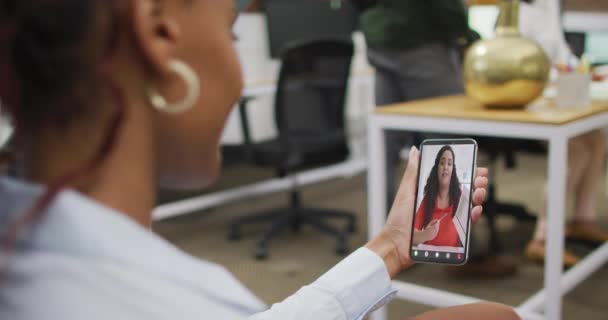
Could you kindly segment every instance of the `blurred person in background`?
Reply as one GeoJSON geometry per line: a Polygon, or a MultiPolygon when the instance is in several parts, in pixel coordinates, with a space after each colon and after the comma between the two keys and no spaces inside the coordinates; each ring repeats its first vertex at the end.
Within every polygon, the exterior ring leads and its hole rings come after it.
{"type": "MultiPolygon", "coordinates": [[[[368,60],[375,69],[375,98],[377,106],[448,95],[460,94],[464,93],[462,74],[462,51],[478,38],[478,34],[469,28],[466,6],[459,0],[431,0],[427,1],[407,0],[354,0],[360,11],[360,24],[366,40],[368,60]]],[[[396,168],[399,162],[399,152],[406,146],[418,143],[417,138],[410,134],[399,132],[387,132],[386,144],[387,148],[387,180],[388,200],[392,202],[396,188],[396,168]]]]}
{"type": "MultiPolygon", "coordinates": [[[[567,194],[574,194],[574,209],[571,220],[568,224],[565,231],[566,237],[571,240],[582,241],[596,246],[608,241],[608,231],[601,228],[597,225],[597,214],[596,201],[603,170],[607,143],[605,134],[600,130],[596,130],[570,140],[568,146],[567,194]]],[[[560,9],[558,1],[548,0],[533,0],[528,3],[522,3],[520,7],[520,30],[523,35],[534,40],[542,46],[553,65],[566,64],[576,67],[579,62],[570,49],[564,35],[560,17],[560,9]]],[[[546,203],[544,202],[532,237],[525,250],[525,255],[529,260],[540,263],[544,263],[545,255],[546,221],[546,203]]],[[[580,258],[566,248],[563,258],[564,265],[569,267],[575,264],[580,258]]],[[[558,77],[556,68],[552,69],[552,79],[558,77]]]]}

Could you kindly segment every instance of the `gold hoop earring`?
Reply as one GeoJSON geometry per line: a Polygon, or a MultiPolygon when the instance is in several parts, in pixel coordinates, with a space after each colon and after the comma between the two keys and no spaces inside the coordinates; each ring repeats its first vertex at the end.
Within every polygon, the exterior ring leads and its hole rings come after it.
{"type": "Polygon", "coordinates": [[[170,69],[181,77],[187,85],[187,93],[185,97],[182,101],[175,103],[168,103],[166,99],[153,88],[148,88],[148,96],[150,104],[156,109],[163,112],[174,114],[182,113],[194,107],[200,95],[200,83],[199,78],[192,68],[182,61],[176,59],[169,62],[170,69]]]}

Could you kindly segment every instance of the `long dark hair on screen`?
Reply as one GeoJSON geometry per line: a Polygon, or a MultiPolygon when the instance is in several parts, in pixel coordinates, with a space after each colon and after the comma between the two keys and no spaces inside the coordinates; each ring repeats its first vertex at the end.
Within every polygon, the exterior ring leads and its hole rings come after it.
{"type": "MultiPolygon", "coordinates": [[[[0,230],[0,250],[11,253],[20,237],[45,214],[46,208],[60,192],[91,172],[103,162],[113,148],[125,116],[125,95],[110,74],[109,62],[116,50],[119,31],[124,28],[123,17],[129,10],[129,1],[115,0],[0,0],[0,112],[10,118],[15,128],[14,143],[18,145],[27,138],[33,139],[41,128],[51,128],[62,131],[74,122],[82,121],[102,107],[90,101],[97,101],[103,92],[108,92],[113,99],[115,109],[106,129],[105,136],[94,155],[78,168],[64,174],[46,185],[43,194],[24,212],[11,221],[5,230],[0,230]]],[[[0,267],[0,277],[2,273],[3,263],[0,267]]]]}
{"type": "Polygon", "coordinates": [[[441,158],[444,152],[448,151],[452,154],[453,162],[453,168],[451,176],[448,196],[449,194],[449,202],[453,209],[452,216],[454,216],[459,203],[461,194],[460,183],[457,175],[455,154],[452,148],[446,145],[441,148],[437,154],[435,161],[428,178],[424,189],[425,203],[425,207],[423,219],[423,228],[425,228],[431,221],[439,190],[439,180],[438,169],[441,158]]]}

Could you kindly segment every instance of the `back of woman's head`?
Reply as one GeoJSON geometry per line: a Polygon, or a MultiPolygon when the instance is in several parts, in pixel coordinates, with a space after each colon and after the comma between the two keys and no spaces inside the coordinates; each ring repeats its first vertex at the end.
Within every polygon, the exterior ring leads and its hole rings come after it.
{"type": "MultiPolygon", "coordinates": [[[[95,114],[96,101],[104,87],[102,79],[106,71],[103,66],[106,49],[105,41],[107,32],[102,32],[101,23],[104,13],[109,12],[115,1],[85,0],[0,0],[0,111],[11,119],[16,129],[16,144],[19,151],[32,147],[26,141],[43,140],[42,134],[60,132],[69,127],[73,122],[95,114]]],[[[102,144],[96,148],[96,154],[73,171],[55,173],[56,179],[50,182],[46,191],[27,211],[18,217],[0,237],[4,246],[10,250],[22,230],[37,219],[57,193],[80,176],[86,175],[90,170],[99,165],[107,155],[116,137],[123,114],[118,111],[102,144]]]]}
{"type": "MultiPolygon", "coordinates": [[[[201,186],[213,180],[219,168],[218,144],[225,121],[241,91],[242,82],[237,56],[232,45],[231,30],[236,11],[232,0],[0,0],[0,98],[3,110],[8,113],[16,127],[16,138],[54,135],[75,123],[81,127],[71,131],[102,132],[113,114],[122,102],[129,123],[138,123],[145,135],[154,137],[154,154],[155,179],[170,186],[181,187],[201,186]],[[188,100],[190,107],[185,115],[170,114],[157,110],[153,105],[161,95],[168,101],[188,100]],[[198,80],[188,83],[183,76],[176,76],[176,65],[198,80]],[[151,98],[152,91],[160,94],[151,98]],[[133,117],[135,111],[140,118],[133,117]]],[[[103,143],[97,133],[90,145],[103,143]]],[[[17,147],[24,146],[17,140],[17,147]]]]}
{"type": "Polygon", "coordinates": [[[220,161],[219,142],[225,122],[241,92],[242,80],[237,56],[233,46],[231,30],[237,14],[232,0],[0,0],[0,111],[8,115],[15,127],[14,148],[19,153],[20,165],[19,176],[47,186],[47,191],[15,225],[10,234],[4,238],[12,241],[22,226],[35,219],[59,191],[66,187],[73,187],[83,192],[105,190],[110,196],[104,198],[105,204],[117,208],[123,200],[113,191],[128,183],[144,190],[135,202],[142,203],[142,211],[153,206],[154,182],[160,182],[172,187],[200,187],[212,181],[218,174],[220,161]],[[117,176],[116,171],[129,173],[117,176]]]}
{"type": "Polygon", "coordinates": [[[0,0],[0,43],[0,95],[3,110],[9,113],[20,133],[31,132],[37,128],[53,125],[64,125],[82,115],[94,111],[84,109],[92,105],[85,101],[94,101],[99,94],[100,84],[99,64],[104,52],[102,48],[107,37],[101,25],[104,9],[108,9],[114,1],[84,0],[0,0]]]}

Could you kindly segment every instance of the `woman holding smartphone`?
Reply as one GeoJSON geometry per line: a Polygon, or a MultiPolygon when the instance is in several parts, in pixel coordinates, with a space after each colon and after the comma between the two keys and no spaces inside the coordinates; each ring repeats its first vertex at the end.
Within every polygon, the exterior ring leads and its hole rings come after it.
{"type": "MultiPolygon", "coordinates": [[[[41,319],[340,319],[361,319],[375,307],[385,304],[393,293],[390,279],[413,264],[409,256],[409,235],[419,154],[414,150],[397,198],[382,232],[316,281],[269,309],[221,266],[189,256],[154,234],[151,229],[157,184],[179,188],[197,188],[211,183],[218,177],[221,160],[219,141],[226,119],[242,91],[241,74],[230,31],[237,14],[233,0],[0,0],[0,97],[3,109],[16,125],[15,149],[20,153],[16,177],[0,177],[0,319],[22,320],[41,319]]],[[[518,319],[510,307],[494,304],[478,304],[438,310],[418,317],[425,320],[445,316],[451,319],[518,319]]],[[[487,184],[487,170],[477,172],[473,217],[479,218],[487,184]]]]}
{"type": "Polygon", "coordinates": [[[424,196],[416,213],[414,234],[413,241],[413,245],[426,244],[440,246],[463,247],[453,221],[454,216],[459,203],[462,192],[460,188],[460,183],[457,175],[455,161],[455,154],[452,148],[446,145],[441,148],[437,154],[435,161],[424,188],[424,196]]]}

